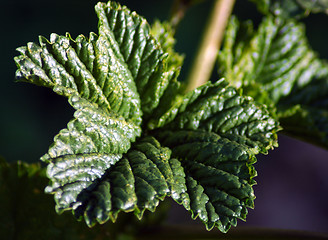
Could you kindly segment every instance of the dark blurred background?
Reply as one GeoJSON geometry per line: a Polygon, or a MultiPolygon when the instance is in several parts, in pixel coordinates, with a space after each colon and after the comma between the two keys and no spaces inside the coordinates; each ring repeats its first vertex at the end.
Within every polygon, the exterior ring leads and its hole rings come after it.
{"type": "MultiPolygon", "coordinates": [[[[30,41],[37,42],[39,34],[49,38],[51,33],[64,34],[69,31],[73,38],[80,34],[88,36],[90,32],[97,32],[97,18],[94,10],[95,0],[1,0],[0,7],[0,55],[1,59],[0,104],[0,155],[9,161],[20,160],[30,162],[35,162],[45,153],[53,138],[67,123],[72,117],[73,111],[68,104],[66,99],[55,94],[49,89],[37,87],[31,84],[14,82],[14,76],[16,69],[13,59],[18,53],[14,50],[30,41]]],[[[328,178],[327,174],[328,166],[328,151],[316,147],[284,136],[279,136],[280,147],[270,152],[268,156],[259,156],[256,166],[259,175],[256,179],[258,184],[255,188],[256,199],[255,204],[255,210],[250,210],[247,223],[239,222],[239,225],[273,228],[293,229],[323,232],[328,232],[328,178]]],[[[178,29],[176,50],[187,55],[181,78],[184,79],[192,60],[213,1],[207,0],[189,10],[178,29]]],[[[321,14],[316,14],[311,16],[304,21],[307,26],[307,33],[312,46],[322,58],[328,58],[328,16],[321,14]]],[[[169,14],[172,1],[126,0],[120,2],[143,16],[151,23],[155,19],[166,20],[169,14]]],[[[240,19],[252,19],[257,23],[261,18],[252,4],[244,0],[237,0],[234,11],[240,19]]],[[[174,205],[168,219],[169,223],[182,224],[196,224],[198,221],[190,221],[190,215],[181,207],[174,205]]]]}

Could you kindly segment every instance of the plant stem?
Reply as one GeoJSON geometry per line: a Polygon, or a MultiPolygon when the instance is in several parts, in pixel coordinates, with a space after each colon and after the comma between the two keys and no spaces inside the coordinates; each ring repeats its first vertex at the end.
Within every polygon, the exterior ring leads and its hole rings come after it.
{"type": "Polygon", "coordinates": [[[195,59],[193,63],[187,79],[187,84],[186,91],[192,90],[202,85],[209,80],[217,57],[217,53],[219,49],[229,17],[230,17],[235,0],[215,0],[214,6],[211,15],[209,19],[197,54],[195,59]]]}
{"type": "Polygon", "coordinates": [[[186,1],[180,0],[175,0],[173,3],[172,8],[171,6],[170,22],[173,29],[176,30],[177,27],[180,22],[184,16],[186,11],[188,8],[190,4],[186,1]]]}

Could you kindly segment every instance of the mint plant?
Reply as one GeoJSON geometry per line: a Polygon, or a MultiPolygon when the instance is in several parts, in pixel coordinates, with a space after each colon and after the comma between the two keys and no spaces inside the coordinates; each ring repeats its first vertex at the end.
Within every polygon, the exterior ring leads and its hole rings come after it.
{"type": "MultiPolygon", "coordinates": [[[[99,20],[97,33],[92,33],[87,37],[80,35],[74,39],[67,33],[64,37],[53,33],[49,39],[40,36],[39,43],[30,43],[17,49],[21,55],[15,57],[17,68],[16,79],[52,89],[56,93],[67,98],[69,103],[75,110],[73,119],[56,136],[47,153],[40,158],[47,169],[31,170],[31,178],[40,174],[50,180],[45,192],[54,195],[56,212],[61,213],[70,210],[77,219],[83,219],[89,227],[116,221],[121,212],[132,212],[141,220],[147,209],[153,213],[164,198],[171,198],[187,210],[193,219],[199,218],[208,230],[217,228],[224,233],[237,224],[237,219],[245,220],[249,208],[253,208],[255,196],[252,186],[256,183],[254,178],[257,174],[254,165],[257,154],[266,154],[277,145],[277,132],[281,130],[323,146],[327,148],[327,63],[317,57],[307,42],[303,26],[296,20],[311,10],[319,11],[326,8],[318,6],[307,7],[307,1],[292,1],[286,8],[285,1],[256,1],[259,10],[266,15],[256,31],[249,22],[240,23],[234,15],[228,25],[223,46],[218,55],[218,72],[222,79],[209,81],[194,89],[186,92],[188,85],[178,77],[185,57],[174,51],[174,34],[178,19],[174,16],[171,22],[159,22],[149,25],[145,19],[116,2],[98,3],[95,8],[99,20]]],[[[4,181],[4,174],[11,168],[2,160],[0,180],[4,181]]]]}

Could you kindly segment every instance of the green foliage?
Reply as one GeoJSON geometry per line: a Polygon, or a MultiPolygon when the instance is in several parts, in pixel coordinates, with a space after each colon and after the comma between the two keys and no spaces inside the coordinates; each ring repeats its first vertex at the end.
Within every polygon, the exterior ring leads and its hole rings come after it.
{"type": "Polygon", "coordinates": [[[267,149],[271,148],[276,145],[275,133],[277,126],[274,120],[268,114],[264,107],[256,103],[250,98],[240,96],[234,88],[230,87],[226,87],[227,83],[222,79],[213,84],[208,83],[188,93],[184,96],[178,96],[171,108],[160,117],[153,119],[149,123],[152,128],[165,126],[170,129],[185,129],[192,130],[201,129],[209,132],[213,132],[247,146],[256,154],[260,152],[267,153],[267,149]]]}
{"type": "Polygon", "coordinates": [[[247,212],[246,207],[253,207],[254,195],[252,187],[255,183],[253,177],[257,174],[252,165],[256,161],[253,153],[245,146],[213,133],[201,130],[195,131],[188,130],[172,131],[168,130],[166,131],[160,131],[156,134],[164,143],[171,148],[174,156],[181,160],[181,165],[185,172],[185,178],[183,186],[183,191],[184,195],[176,194],[172,194],[173,199],[184,206],[188,210],[190,210],[194,219],[198,217],[206,224],[206,228],[209,230],[216,226],[223,232],[229,230],[230,226],[236,226],[237,222],[237,218],[245,220],[247,212]]]}
{"type": "Polygon", "coordinates": [[[314,13],[323,12],[328,14],[328,0],[291,0],[287,1],[283,0],[251,0],[256,4],[259,10],[266,14],[274,14],[274,15],[286,18],[291,17],[297,18],[307,16],[310,12],[314,13]]]}
{"type": "Polygon", "coordinates": [[[205,223],[207,230],[217,226],[222,232],[227,232],[231,226],[236,226],[237,219],[246,220],[247,208],[253,208],[255,196],[252,187],[256,182],[252,179],[257,175],[253,165],[256,161],[255,155],[277,146],[278,123],[271,117],[265,106],[257,103],[250,97],[241,96],[233,87],[228,86],[224,80],[206,84],[185,95],[180,92],[180,84],[177,79],[184,58],[174,51],[173,31],[169,24],[156,22],[151,28],[144,19],[125,7],[113,2],[96,4],[96,10],[99,20],[99,34],[91,33],[88,39],[80,34],[74,41],[68,33],[63,37],[52,33],[50,40],[40,37],[40,44],[30,43],[18,49],[21,55],[14,58],[18,67],[16,79],[51,88],[55,92],[68,98],[69,103],[75,110],[74,117],[62,131],[54,138],[54,142],[41,160],[47,163],[47,176],[50,182],[45,191],[54,195],[57,212],[71,210],[78,219],[84,219],[88,226],[94,226],[97,222],[103,224],[109,220],[116,221],[120,212],[132,212],[141,219],[146,209],[153,211],[165,197],[170,197],[190,211],[193,219],[198,218],[205,223]]]}
{"type": "Polygon", "coordinates": [[[44,188],[48,181],[45,173],[45,169],[40,168],[40,164],[28,164],[20,162],[8,164],[5,160],[0,158],[0,192],[1,196],[0,201],[0,222],[1,220],[0,230],[1,238],[6,240],[13,239],[84,239],[84,237],[94,237],[98,235],[94,232],[87,231],[84,226],[69,215],[60,216],[53,210],[54,205],[50,195],[43,193],[44,188]]]}
{"type": "Polygon", "coordinates": [[[103,225],[98,225],[91,229],[85,227],[84,223],[78,221],[68,212],[58,215],[54,210],[54,203],[50,195],[44,193],[44,189],[48,182],[45,169],[40,167],[40,164],[27,164],[20,161],[9,164],[0,157],[0,192],[1,196],[0,201],[0,218],[1,224],[0,229],[1,239],[24,239],[28,240],[41,239],[61,239],[65,240],[92,239],[107,239],[109,235],[112,239],[124,239],[124,237],[136,233],[146,227],[157,224],[161,220],[157,217],[162,217],[167,210],[167,204],[162,204],[157,211],[158,215],[154,216],[146,215],[141,221],[131,218],[130,214],[121,215],[118,219],[115,224],[109,222],[103,225]]]}
{"type": "Polygon", "coordinates": [[[259,102],[266,104],[271,107],[271,111],[277,115],[277,119],[281,122],[283,128],[286,133],[328,148],[328,120],[327,103],[328,65],[325,61],[318,58],[316,53],[310,48],[305,35],[304,26],[292,19],[288,19],[272,16],[266,16],[257,30],[253,30],[251,23],[247,22],[240,24],[236,17],[232,18],[228,27],[223,50],[219,53],[220,74],[225,77],[235,86],[242,89],[244,94],[252,96],[259,102]]]}
{"type": "MultiPolygon", "coordinates": [[[[17,49],[20,55],[15,57],[17,68],[16,79],[52,89],[56,93],[65,97],[75,111],[73,118],[55,137],[53,143],[41,158],[46,165],[45,170],[36,164],[29,165],[19,162],[10,165],[0,158],[0,186],[1,196],[1,236],[29,239],[40,238],[32,232],[40,233],[45,238],[59,237],[66,239],[97,238],[110,232],[112,238],[125,233],[121,228],[136,230],[126,219],[132,213],[139,219],[144,219],[147,211],[154,212],[161,202],[169,197],[189,211],[193,219],[199,218],[209,231],[215,227],[224,233],[237,224],[238,219],[245,220],[249,209],[253,208],[255,197],[253,187],[257,173],[253,165],[257,154],[266,154],[277,145],[277,132],[283,128],[283,132],[328,148],[328,63],[318,57],[308,44],[304,26],[295,20],[312,12],[326,12],[328,2],[303,0],[284,1],[276,0],[255,1],[258,8],[265,16],[256,30],[250,21],[240,23],[233,15],[227,28],[223,48],[218,55],[220,80],[209,82],[187,93],[182,92],[184,88],[178,78],[185,57],[175,51],[175,23],[156,21],[151,27],[144,18],[115,2],[98,3],[95,8],[99,20],[97,33],[90,33],[88,37],[81,35],[74,39],[68,33],[64,36],[51,33],[50,40],[40,36],[39,43],[30,43],[17,49]],[[41,193],[45,186],[45,192],[54,195],[56,211],[64,216],[40,210],[39,206],[54,209],[48,194],[41,193]],[[87,225],[94,228],[90,231],[66,213],[69,209],[78,220],[84,220],[87,225]],[[32,216],[28,224],[23,221],[24,216],[32,216]]],[[[186,6],[200,1],[185,1],[186,6]]]]}

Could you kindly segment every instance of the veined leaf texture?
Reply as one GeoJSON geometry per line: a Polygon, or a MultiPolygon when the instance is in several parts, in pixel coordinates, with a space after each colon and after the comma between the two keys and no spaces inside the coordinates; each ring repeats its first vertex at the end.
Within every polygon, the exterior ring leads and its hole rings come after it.
{"type": "Polygon", "coordinates": [[[315,52],[311,49],[306,38],[304,26],[293,19],[267,15],[255,31],[250,22],[239,23],[236,17],[232,17],[226,33],[224,46],[219,55],[219,73],[235,86],[243,89],[244,94],[252,96],[257,101],[271,106],[271,110],[276,114],[285,133],[324,147],[328,148],[328,120],[327,103],[328,65],[326,61],[319,58],[315,52]]]}
{"type": "Polygon", "coordinates": [[[88,226],[116,220],[119,212],[133,212],[140,219],[146,209],[153,211],[165,197],[170,197],[190,211],[193,219],[199,217],[209,230],[216,226],[224,233],[237,224],[237,219],[245,220],[248,207],[252,208],[255,196],[252,187],[256,182],[252,179],[257,175],[253,165],[256,161],[255,154],[263,153],[277,145],[278,124],[270,115],[264,106],[254,102],[252,98],[242,96],[223,80],[206,84],[187,94],[181,94],[180,85],[177,79],[184,58],[174,51],[173,33],[167,24],[158,22],[151,28],[142,17],[115,2],[97,3],[96,10],[99,20],[99,32],[90,34],[89,38],[78,36],[74,41],[68,33],[64,36],[52,34],[49,41],[41,36],[39,44],[31,43],[17,50],[22,54],[15,59],[18,68],[16,75],[18,80],[25,81],[50,88],[57,93],[68,98],[69,104],[75,109],[74,118],[55,136],[54,141],[49,150],[41,159],[48,164],[47,175],[51,182],[45,191],[54,195],[57,212],[72,210],[76,218],[84,218],[88,226]]]}

